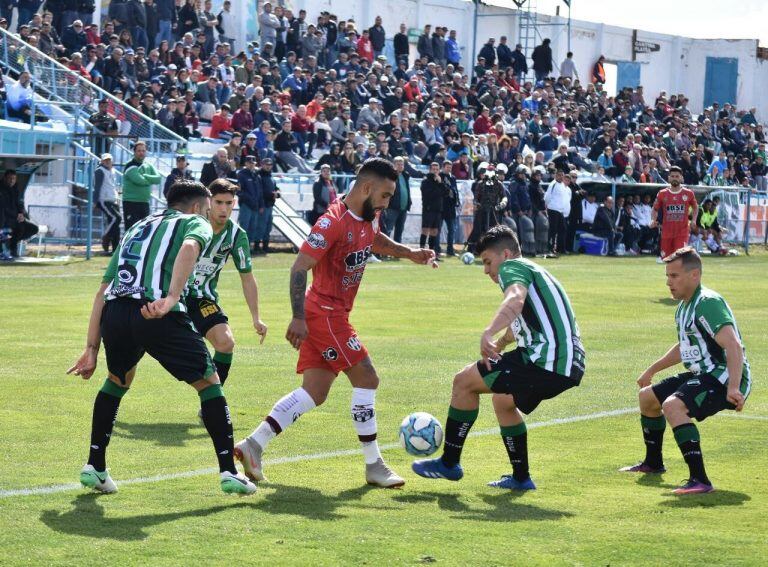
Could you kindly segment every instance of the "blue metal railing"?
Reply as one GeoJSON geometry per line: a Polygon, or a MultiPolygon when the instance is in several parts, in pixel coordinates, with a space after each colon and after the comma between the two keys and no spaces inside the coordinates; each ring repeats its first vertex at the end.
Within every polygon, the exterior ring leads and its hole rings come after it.
{"type": "MultiPolygon", "coordinates": [[[[129,137],[142,139],[148,146],[148,160],[165,174],[174,166],[172,154],[186,146],[186,140],[182,137],[146,116],[126,103],[97,86],[78,73],[69,69],[4,29],[0,28],[0,65],[19,73],[28,70],[33,76],[33,89],[52,102],[69,103],[75,109],[72,121],[79,122],[79,127],[72,128],[72,132],[83,132],[92,129],[87,119],[97,111],[96,105],[99,99],[105,98],[110,101],[110,113],[121,122],[130,124],[129,137]]],[[[115,138],[112,143],[123,147],[127,156],[131,153],[124,138],[115,138]]]]}

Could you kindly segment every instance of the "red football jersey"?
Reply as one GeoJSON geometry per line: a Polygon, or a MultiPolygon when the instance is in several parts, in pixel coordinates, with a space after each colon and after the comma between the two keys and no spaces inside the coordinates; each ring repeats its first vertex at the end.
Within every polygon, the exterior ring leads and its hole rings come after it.
{"type": "Polygon", "coordinates": [[[662,210],[662,234],[671,235],[681,233],[688,233],[690,224],[689,215],[690,208],[695,202],[695,195],[690,189],[683,187],[676,193],[672,192],[668,187],[659,191],[653,206],[654,211],[662,210]]]}
{"type": "Polygon", "coordinates": [[[319,218],[300,250],[318,261],[313,270],[313,279],[306,296],[308,307],[318,307],[328,309],[351,311],[367,262],[372,253],[374,239],[379,230],[379,215],[371,222],[365,221],[351,212],[342,200],[338,199],[330,205],[326,213],[319,218]]]}

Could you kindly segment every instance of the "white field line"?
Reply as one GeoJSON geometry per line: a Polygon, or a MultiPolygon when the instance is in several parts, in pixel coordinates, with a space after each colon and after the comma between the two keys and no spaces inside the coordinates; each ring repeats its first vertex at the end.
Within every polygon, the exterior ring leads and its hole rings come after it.
{"type": "MultiPolygon", "coordinates": [[[[634,413],[638,411],[636,407],[626,408],[561,418],[556,418],[541,422],[528,423],[527,427],[531,429],[555,425],[566,424],[624,415],[634,413]]],[[[360,449],[348,449],[314,454],[283,457],[265,460],[265,465],[277,465],[335,458],[360,454],[360,449]]],[[[0,489],[0,498],[42,495],[77,490],[83,488],[77,483],[64,484],[23,489],[0,489]]],[[[119,481],[119,485],[142,484],[213,474],[218,471],[214,467],[195,470],[128,479],[119,481]]],[[[768,420],[768,416],[758,416],[729,413],[719,414],[727,416],[759,420],[768,420]]],[[[498,434],[498,427],[469,433],[471,437],[498,434]]],[[[399,443],[389,443],[381,446],[382,451],[399,448],[399,443]]]]}

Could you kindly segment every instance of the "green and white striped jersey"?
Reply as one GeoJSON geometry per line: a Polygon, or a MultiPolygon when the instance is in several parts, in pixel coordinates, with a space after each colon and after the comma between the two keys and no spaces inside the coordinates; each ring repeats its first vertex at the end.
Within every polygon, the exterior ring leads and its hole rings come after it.
{"type": "Polygon", "coordinates": [[[192,280],[186,294],[189,297],[218,301],[218,295],[216,289],[220,273],[230,255],[234,258],[236,269],[241,273],[250,273],[252,269],[249,243],[246,233],[240,226],[229,219],[223,230],[219,234],[214,234],[212,239],[203,251],[195,269],[192,280]]]}
{"type": "MultiPolygon", "coordinates": [[[[725,325],[732,325],[741,342],[741,337],[733,313],[723,297],[716,292],[700,285],[690,300],[681,302],[676,311],[675,317],[678,333],[681,358],[686,369],[695,374],[708,373],[726,386],[729,378],[726,362],[726,353],[717,343],[714,338],[725,325]]],[[[743,395],[747,396],[751,388],[751,377],[745,349],[743,346],[744,360],[740,389],[743,395]]]]}
{"type": "MultiPolygon", "coordinates": [[[[118,250],[113,255],[101,282],[109,284],[105,292],[105,302],[123,297],[153,301],[167,296],[171,281],[174,263],[184,241],[188,239],[196,240],[203,251],[212,239],[212,230],[208,220],[198,215],[184,214],[174,209],[168,209],[162,212],[151,215],[140,221],[128,230],[122,239],[118,250]]],[[[186,311],[185,304],[180,300],[172,311],[186,311]]]]}
{"type": "Polygon", "coordinates": [[[585,371],[585,353],[580,337],[580,332],[569,300],[560,283],[545,269],[524,258],[516,258],[504,262],[499,269],[499,283],[503,291],[513,284],[519,284],[527,287],[527,294],[522,312],[511,326],[519,348],[523,348],[523,359],[546,370],[565,376],[580,379],[585,371]]]}

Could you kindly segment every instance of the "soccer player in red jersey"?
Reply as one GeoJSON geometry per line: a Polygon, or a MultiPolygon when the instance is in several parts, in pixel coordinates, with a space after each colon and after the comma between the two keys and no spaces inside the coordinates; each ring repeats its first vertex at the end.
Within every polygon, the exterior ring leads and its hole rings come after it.
{"type": "Polygon", "coordinates": [[[660,190],[653,205],[653,213],[649,228],[655,228],[658,224],[658,210],[662,211],[661,237],[660,244],[660,258],[664,258],[681,248],[687,245],[691,229],[695,224],[698,212],[698,205],[693,191],[681,185],[683,178],[682,170],[676,166],[671,166],[668,178],[670,186],[660,190]],[[688,217],[692,209],[692,220],[688,217]]]}
{"type": "Polygon", "coordinates": [[[296,372],[303,375],[302,386],[280,399],[265,419],[251,435],[236,445],[235,455],[243,464],[246,475],[255,481],[263,480],[262,455],[268,443],[305,413],[322,404],[339,372],[345,372],[353,387],[351,413],[366,462],[366,482],[381,487],[395,487],[404,485],[404,480],[387,466],[381,456],[377,441],[376,415],[374,405],[379,378],[367,352],[349,321],[349,315],[368,260],[373,253],[411,259],[415,263],[436,265],[434,252],[427,249],[412,249],[394,242],[380,232],[379,215],[387,206],[395,190],[397,172],[389,161],[379,158],[371,158],[364,163],[357,175],[354,186],[345,197],[334,202],[317,221],[300,251],[291,271],[290,289],[293,317],[285,337],[300,352],[296,372]],[[313,281],[307,291],[307,274],[312,269],[313,281]]]}

